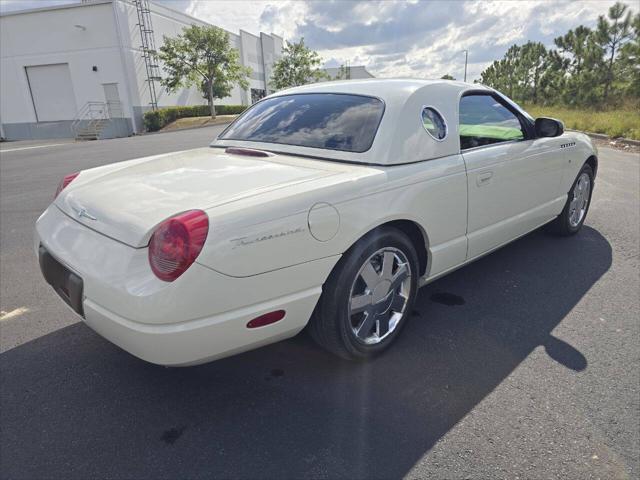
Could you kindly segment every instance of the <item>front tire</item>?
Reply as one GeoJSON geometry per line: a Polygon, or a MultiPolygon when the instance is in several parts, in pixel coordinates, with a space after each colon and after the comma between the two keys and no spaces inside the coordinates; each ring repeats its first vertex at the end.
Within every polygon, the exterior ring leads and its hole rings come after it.
{"type": "Polygon", "coordinates": [[[389,347],[411,315],[416,296],[419,271],[418,257],[414,246],[406,234],[394,228],[384,228],[367,234],[345,254],[329,277],[323,288],[323,292],[309,325],[310,334],[318,344],[335,354],[347,359],[365,359],[375,356],[389,347]]]}
{"type": "Polygon", "coordinates": [[[568,195],[567,201],[563,210],[559,216],[549,225],[553,232],[563,236],[568,236],[575,235],[582,227],[586,218],[590,203],[593,190],[594,176],[593,171],[590,165],[585,164],[580,171],[568,195]]]}

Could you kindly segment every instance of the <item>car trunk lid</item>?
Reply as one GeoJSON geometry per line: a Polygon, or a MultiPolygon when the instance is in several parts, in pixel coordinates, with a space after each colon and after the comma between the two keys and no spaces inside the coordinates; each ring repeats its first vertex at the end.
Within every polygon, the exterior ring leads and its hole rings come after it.
{"type": "Polygon", "coordinates": [[[55,202],[60,209],[77,221],[96,231],[126,244],[137,248],[146,246],[155,226],[173,215],[192,209],[204,210],[251,196],[259,195],[280,188],[325,177],[336,173],[318,166],[319,161],[304,167],[298,163],[286,163],[286,156],[272,155],[261,157],[226,152],[215,148],[198,149],[161,155],[117,164],[98,175],[87,175],[84,182],[82,174],[59,195],[55,202]]]}

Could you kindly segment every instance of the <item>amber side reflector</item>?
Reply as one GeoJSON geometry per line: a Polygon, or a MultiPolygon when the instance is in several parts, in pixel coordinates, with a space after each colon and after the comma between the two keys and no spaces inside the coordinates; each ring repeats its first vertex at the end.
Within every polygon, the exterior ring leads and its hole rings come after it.
{"type": "Polygon", "coordinates": [[[225,153],[232,154],[248,156],[257,157],[269,157],[273,155],[268,152],[254,149],[244,148],[230,147],[225,148],[225,153]]]}
{"type": "Polygon", "coordinates": [[[274,323],[283,319],[286,313],[283,309],[267,313],[253,319],[247,323],[247,328],[255,328],[265,326],[274,323]]]}

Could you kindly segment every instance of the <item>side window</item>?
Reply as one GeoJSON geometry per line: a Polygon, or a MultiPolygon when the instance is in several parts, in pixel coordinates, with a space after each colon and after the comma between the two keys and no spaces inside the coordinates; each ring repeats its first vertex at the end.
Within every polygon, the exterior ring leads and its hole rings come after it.
{"type": "Polygon", "coordinates": [[[470,95],[461,97],[459,115],[459,129],[461,150],[497,143],[525,139],[525,133],[519,119],[508,109],[490,95],[470,95]]]}
{"type": "Polygon", "coordinates": [[[444,119],[438,111],[434,108],[424,106],[421,115],[424,129],[436,140],[443,140],[447,134],[447,127],[444,119]]]}

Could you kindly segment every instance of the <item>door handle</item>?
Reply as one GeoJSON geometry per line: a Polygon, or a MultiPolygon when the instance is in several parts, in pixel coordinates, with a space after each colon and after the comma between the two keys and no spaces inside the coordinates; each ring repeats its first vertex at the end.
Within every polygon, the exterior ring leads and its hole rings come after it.
{"type": "Polygon", "coordinates": [[[476,181],[477,185],[480,186],[485,185],[489,183],[493,175],[493,172],[489,171],[487,172],[483,172],[478,174],[476,181]]]}

